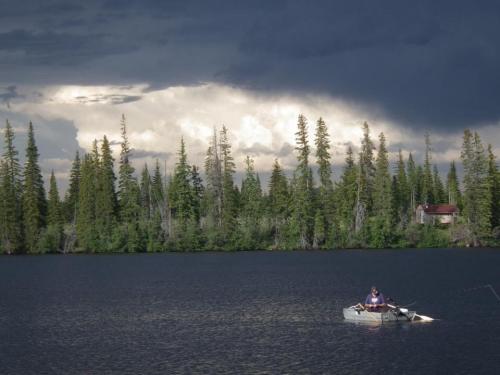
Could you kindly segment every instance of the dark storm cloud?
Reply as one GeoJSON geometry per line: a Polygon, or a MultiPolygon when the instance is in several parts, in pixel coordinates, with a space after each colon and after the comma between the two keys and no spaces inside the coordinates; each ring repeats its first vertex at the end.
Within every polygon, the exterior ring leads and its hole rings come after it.
{"type": "Polygon", "coordinates": [[[0,102],[3,102],[8,107],[10,107],[10,101],[13,99],[21,97],[17,92],[17,90],[16,86],[11,85],[11,86],[4,87],[0,87],[0,102]]]}
{"type": "Polygon", "coordinates": [[[75,100],[82,104],[89,103],[109,103],[114,105],[128,103],[140,100],[143,97],[139,95],[133,95],[111,94],[108,95],[104,94],[99,95],[85,96],[79,96],[75,97],[75,100]]]}
{"type": "Polygon", "coordinates": [[[133,149],[131,150],[132,158],[136,159],[145,158],[150,158],[162,160],[169,160],[173,155],[172,153],[168,152],[159,152],[140,149],[133,149]]]}
{"type": "Polygon", "coordinates": [[[153,89],[175,84],[191,85],[206,81],[215,81],[273,93],[321,93],[381,110],[384,116],[407,126],[426,128],[433,131],[443,131],[497,121],[500,116],[500,40],[499,3],[492,1],[477,2],[463,1],[388,1],[381,3],[374,1],[337,2],[329,1],[254,1],[250,2],[186,0],[166,1],[143,1],[93,0],[85,2],[46,1],[42,7],[34,1],[14,1],[0,13],[0,83],[7,85],[22,82],[90,84],[107,84],[149,83],[153,89]]]}

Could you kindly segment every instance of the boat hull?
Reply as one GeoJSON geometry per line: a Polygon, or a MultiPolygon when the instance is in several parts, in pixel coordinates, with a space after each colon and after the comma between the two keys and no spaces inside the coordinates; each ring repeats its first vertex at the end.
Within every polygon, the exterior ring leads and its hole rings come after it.
{"type": "Polygon", "coordinates": [[[364,310],[360,310],[352,307],[348,308],[344,308],[343,311],[344,319],[351,321],[370,322],[386,322],[407,321],[411,321],[414,319],[416,312],[414,311],[408,311],[404,313],[398,310],[390,310],[382,312],[373,312],[364,310]]]}

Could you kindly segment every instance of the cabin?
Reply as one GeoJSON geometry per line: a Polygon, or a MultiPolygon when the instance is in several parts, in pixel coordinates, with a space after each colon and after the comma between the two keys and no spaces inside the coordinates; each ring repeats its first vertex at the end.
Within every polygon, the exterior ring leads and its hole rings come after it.
{"type": "Polygon", "coordinates": [[[417,206],[415,214],[416,214],[416,222],[420,224],[434,224],[438,223],[443,224],[454,224],[456,221],[459,214],[459,210],[457,206],[452,204],[425,204],[417,206]]]}

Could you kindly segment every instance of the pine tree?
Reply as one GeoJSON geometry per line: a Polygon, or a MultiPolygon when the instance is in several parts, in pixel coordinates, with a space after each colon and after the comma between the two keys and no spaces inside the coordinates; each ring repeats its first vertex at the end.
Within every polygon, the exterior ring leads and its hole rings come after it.
{"type": "Polygon", "coordinates": [[[446,190],[448,194],[448,198],[447,202],[450,204],[457,205],[457,206],[461,212],[463,210],[462,195],[459,186],[458,178],[454,160],[450,164],[450,169],[448,173],[447,178],[446,190]]]}
{"type": "Polygon", "coordinates": [[[315,140],[319,179],[320,184],[319,189],[319,208],[316,213],[314,229],[315,227],[315,232],[314,239],[315,247],[322,246],[333,229],[333,216],[334,212],[332,199],[333,197],[333,184],[331,176],[330,149],[330,143],[328,131],[325,123],[321,117],[317,123],[315,140]]]}
{"type": "Polygon", "coordinates": [[[40,232],[46,223],[47,205],[43,180],[40,167],[38,163],[39,153],[35,142],[33,126],[30,121],[28,129],[28,141],[26,151],[26,159],[24,171],[23,202],[24,235],[28,252],[38,252],[38,241],[40,237],[40,232]]]}
{"type": "Polygon", "coordinates": [[[490,188],[491,202],[491,228],[496,228],[500,226],[500,172],[497,165],[495,156],[493,153],[491,143],[488,146],[488,176],[490,188]]]}
{"type": "Polygon", "coordinates": [[[307,249],[311,247],[312,233],[314,229],[314,215],[312,201],[313,195],[312,174],[309,163],[310,148],[308,142],[307,120],[303,114],[299,115],[297,124],[298,130],[295,134],[296,138],[296,147],[298,164],[295,173],[295,184],[293,184],[292,213],[291,240],[296,243],[295,247],[302,249],[307,249]]]}
{"type": "Polygon", "coordinates": [[[391,187],[392,183],[389,168],[388,152],[386,146],[385,136],[382,132],[379,137],[379,147],[376,160],[376,172],[374,180],[373,197],[373,217],[374,215],[371,240],[374,247],[385,247],[389,244],[392,227],[392,198],[391,187]]]}
{"type": "Polygon", "coordinates": [[[488,178],[488,161],[482,144],[479,135],[476,133],[472,134],[467,128],[464,132],[462,151],[461,154],[464,170],[464,212],[467,219],[472,238],[471,241],[474,246],[479,246],[486,237],[490,234],[491,224],[491,203],[490,186],[488,178]]]}
{"type": "Polygon", "coordinates": [[[430,137],[429,133],[425,133],[425,155],[423,171],[422,190],[420,199],[421,203],[435,203],[434,200],[433,193],[434,189],[433,184],[433,178],[431,168],[431,144],[430,137]]]}
{"type": "Polygon", "coordinates": [[[14,145],[15,134],[8,120],[7,119],[4,134],[4,153],[1,167],[2,197],[0,215],[0,221],[1,249],[7,254],[23,252],[23,238],[22,201],[22,187],[20,166],[18,158],[18,153],[14,145]]]}
{"type": "Polygon", "coordinates": [[[76,151],[75,156],[70,173],[69,186],[65,196],[64,203],[64,211],[65,221],[73,223],[77,220],[76,219],[77,204],[79,199],[79,188],[81,176],[81,165],[79,151],[76,151]]]}

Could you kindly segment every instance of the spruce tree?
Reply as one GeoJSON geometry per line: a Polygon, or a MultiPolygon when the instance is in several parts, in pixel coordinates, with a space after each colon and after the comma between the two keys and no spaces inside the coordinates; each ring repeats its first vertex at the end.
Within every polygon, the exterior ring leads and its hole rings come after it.
{"type": "Polygon", "coordinates": [[[97,188],[96,183],[96,163],[91,154],[85,154],[81,166],[81,175],[79,187],[79,198],[77,206],[76,229],[79,249],[86,252],[94,252],[99,250],[97,239],[98,237],[96,225],[96,200],[95,200],[97,188]]]}
{"type": "Polygon", "coordinates": [[[259,230],[261,222],[262,212],[262,191],[258,177],[258,176],[255,172],[253,159],[247,156],[245,161],[246,167],[246,173],[242,183],[240,202],[240,232],[242,237],[239,243],[239,247],[243,249],[252,250],[258,248],[260,236],[259,230]]]}
{"type": "Polygon", "coordinates": [[[365,219],[370,214],[373,202],[373,196],[372,198],[375,171],[373,152],[375,148],[370,137],[370,132],[368,123],[363,123],[363,135],[359,157],[358,171],[356,211],[355,212],[355,232],[358,232],[363,229],[365,219]]]}
{"type": "Polygon", "coordinates": [[[491,228],[496,228],[500,226],[500,173],[497,165],[495,156],[493,153],[491,143],[488,146],[488,176],[490,188],[491,204],[491,228]]]}
{"type": "Polygon", "coordinates": [[[459,183],[454,160],[450,164],[450,168],[447,176],[447,180],[446,189],[448,196],[447,202],[450,204],[456,205],[461,212],[463,210],[462,195],[459,187],[459,183]]]}
{"type": "Polygon", "coordinates": [[[301,114],[298,118],[296,137],[296,148],[298,165],[295,171],[295,184],[293,184],[293,196],[291,237],[292,243],[296,241],[295,248],[306,249],[310,248],[314,223],[314,217],[312,201],[313,196],[312,175],[311,169],[309,163],[310,148],[308,142],[307,119],[301,114]]]}
{"type": "Polygon", "coordinates": [[[479,246],[490,233],[491,225],[491,207],[490,182],[488,179],[488,160],[478,133],[473,133],[467,128],[464,133],[461,156],[464,170],[464,211],[471,234],[471,242],[473,246],[479,246]]]}
{"type": "Polygon", "coordinates": [[[237,205],[237,197],[234,185],[233,178],[235,171],[235,166],[231,152],[231,145],[228,138],[227,128],[223,125],[220,135],[220,155],[222,166],[222,208],[221,212],[222,218],[222,233],[224,241],[228,241],[236,229],[237,205]]]}
{"type": "Polygon", "coordinates": [[[330,141],[327,126],[321,117],[317,122],[315,143],[316,147],[316,158],[318,166],[319,182],[320,182],[319,191],[319,205],[315,217],[315,232],[314,239],[315,247],[322,246],[327,238],[331,233],[333,229],[333,216],[334,212],[332,199],[333,197],[333,184],[331,176],[330,149],[330,141]]]}
{"type": "Polygon", "coordinates": [[[433,193],[434,190],[431,163],[431,144],[430,137],[429,133],[425,133],[425,154],[423,170],[422,188],[421,192],[420,203],[435,203],[433,193]]]}
{"type": "Polygon", "coordinates": [[[273,248],[279,248],[283,246],[284,240],[284,236],[283,229],[289,215],[289,203],[290,199],[287,179],[277,159],[275,159],[268,187],[269,191],[269,206],[268,208],[270,212],[273,238],[273,248]]]}
{"type": "Polygon", "coordinates": [[[190,183],[190,171],[191,167],[188,163],[184,140],[181,138],[180,148],[178,154],[178,160],[176,164],[173,178],[169,187],[169,194],[170,208],[172,211],[172,216],[175,220],[175,227],[173,235],[173,238],[181,241],[179,245],[185,248],[186,242],[185,234],[186,234],[190,225],[192,225],[191,221],[194,220],[192,187],[190,183]]]}
{"type": "Polygon", "coordinates": [[[1,172],[2,194],[2,198],[0,216],[1,249],[8,254],[23,252],[23,231],[22,208],[22,192],[21,171],[18,157],[18,153],[14,145],[15,134],[8,120],[7,119],[4,134],[4,151],[0,174],[1,172]]]}
{"type": "Polygon", "coordinates": [[[147,163],[143,168],[141,173],[140,188],[140,195],[141,217],[142,221],[146,222],[151,219],[153,210],[152,205],[152,199],[151,195],[152,189],[152,182],[147,163]]]}
{"type": "Polygon", "coordinates": [[[47,227],[45,249],[55,251],[60,251],[62,247],[63,231],[64,218],[63,217],[62,206],[59,195],[56,179],[52,169],[50,179],[50,184],[48,196],[48,204],[47,227]]]}
{"type": "Polygon", "coordinates": [[[204,195],[204,188],[202,180],[199,171],[198,167],[192,164],[190,175],[190,181],[192,189],[193,205],[193,212],[195,221],[198,225],[201,219],[202,211],[202,203],[204,195]]]}
{"type": "Polygon", "coordinates": [[[410,151],[408,158],[406,167],[407,169],[407,174],[408,186],[410,197],[410,205],[409,207],[412,220],[410,221],[414,221],[418,198],[420,196],[419,187],[419,180],[417,168],[415,163],[413,159],[412,153],[410,151]]]}
{"type": "Polygon", "coordinates": [[[64,216],[66,221],[72,223],[76,222],[76,217],[77,205],[79,198],[79,190],[81,175],[81,165],[79,151],[77,150],[75,154],[75,157],[71,167],[69,183],[69,187],[66,193],[64,201],[64,216]]]}
{"type": "Polygon", "coordinates": [[[443,184],[439,175],[438,167],[435,164],[433,167],[433,193],[434,203],[438,204],[439,203],[444,203],[446,200],[446,196],[443,184]]]}
{"type": "Polygon", "coordinates": [[[28,128],[28,139],[26,151],[26,159],[24,171],[23,200],[23,205],[24,233],[27,250],[32,253],[38,251],[38,241],[40,237],[40,231],[46,225],[47,205],[43,180],[40,167],[38,163],[39,153],[35,142],[33,126],[30,121],[28,128]]]}
{"type": "Polygon", "coordinates": [[[222,179],[222,170],[221,159],[219,156],[219,147],[216,130],[215,129],[209,146],[207,150],[205,161],[206,187],[206,191],[204,198],[203,206],[207,216],[207,233],[209,237],[209,247],[214,247],[218,246],[218,233],[222,225],[222,202],[223,198],[222,179]]]}
{"type": "Polygon", "coordinates": [[[358,185],[359,167],[355,164],[352,147],[348,146],[342,175],[335,191],[335,199],[337,203],[337,218],[339,234],[337,241],[337,245],[340,247],[347,247],[351,245],[352,241],[352,236],[354,229],[357,198],[358,196],[358,185]]]}
{"type": "Polygon", "coordinates": [[[376,161],[376,172],[374,180],[373,193],[373,224],[371,236],[372,245],[376,247],[385,247],[389,244],[392,227],[392,198],[391,187],[392,183],[389,168],[388,152],[386,146],[385,136],[382,132],[379,137],[379,146],[376,161]]]}
{"type": "Polygon", "coordinates": [[[101,147],[100,160],[96,142],[95,146],[94,158],[100,161],[95,164],[97,181],[96,182],[96,204],[98,208],[98,213],[96,216],[96,223],[99,234],[100,241],[103,248],[107,247],[111,240],[113,230],[116,222],[117,202],[117,198],[115,190],[115,184],[116,178],[114,172],[114,161],[108,139],[104,135],[101,147]]]}
{"type": "Polygon", "coordinates": [[[393,191],[394,197],[393,202],[394,206],[393,208],[396,213],[395,217],[401,228],[403,228],[407,226],[411,213],[410,214],[411,206],[411,194],[402,153],[400,148],[398,155],[398,159],[396,172],[395,179],[395,183],[393,191]]]}

